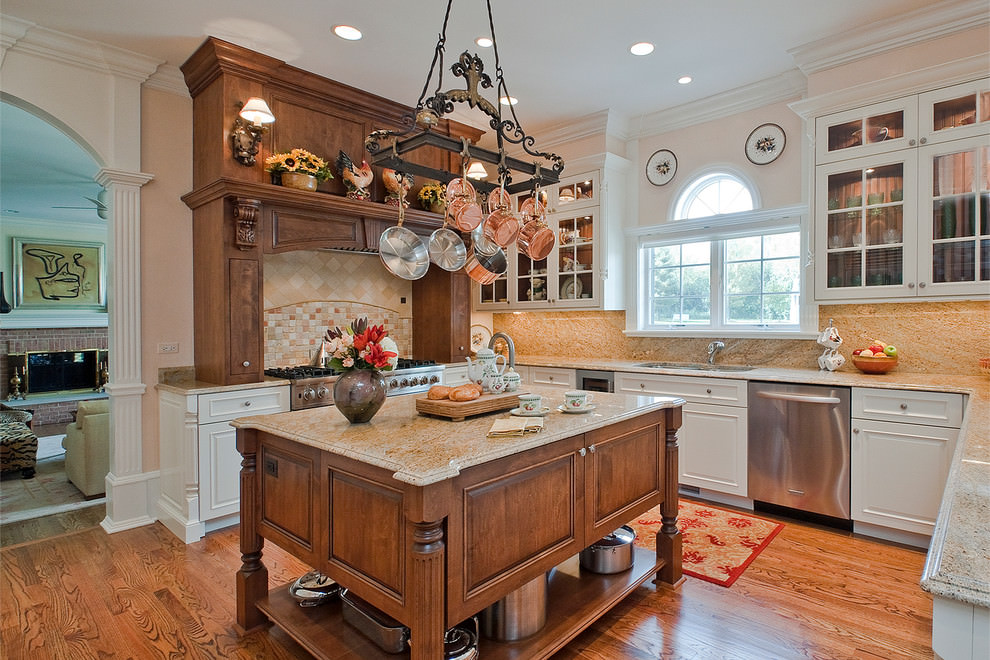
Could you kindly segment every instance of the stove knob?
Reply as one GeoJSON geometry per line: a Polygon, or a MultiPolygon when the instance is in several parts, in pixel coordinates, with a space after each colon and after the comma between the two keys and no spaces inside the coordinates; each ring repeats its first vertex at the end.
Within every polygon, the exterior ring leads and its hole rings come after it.
{"type": "Polygon", "coordinates": [[[389,387],[393,389],[399,387],[399,383],[397,379],[393,379],[389,384],[389,387]]]}
{"type": "Polygon", "coordinates": [[[429,383],[438,383],[440,379],[437,375],[432,375],[429,379],[429,383]]]}
{"type": "Polygon", "coordinates": [[[321,384],[317,390],[316,394],[319,399],[324,399],[329,395],[330,391],[325,384],[321,384]]]}
{"type": "Polygon", "coordinates": [[[303,400],[308,402],[314,399],[316,395],[315,391],[311,386],[307,386],[302,395],[303,400]]]}
{"type": "Polygon", "coordinates": [[[418,378],[418,382],[420,385],[424,385],[428,383],[428,378],[425,376],[418,378]]]}
{"type": "Polygon", "coordinates": [[[409,385],[409,383],[408,379],[404,378],[400,380],[400,386],[405,387],[409,385]]]}

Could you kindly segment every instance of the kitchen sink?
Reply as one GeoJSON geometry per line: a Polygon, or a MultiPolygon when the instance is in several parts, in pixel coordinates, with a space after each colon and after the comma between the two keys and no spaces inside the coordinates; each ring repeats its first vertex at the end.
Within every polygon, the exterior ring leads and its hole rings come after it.
{"type": "Polygon", "coordinates": [[[703,371],[713,371],[736,372],[753,370],[756,367],[744,365],[693,363],[653,362],[647,362],[633,365],[640,368],[650,368],[680,370],[703,371]]]}

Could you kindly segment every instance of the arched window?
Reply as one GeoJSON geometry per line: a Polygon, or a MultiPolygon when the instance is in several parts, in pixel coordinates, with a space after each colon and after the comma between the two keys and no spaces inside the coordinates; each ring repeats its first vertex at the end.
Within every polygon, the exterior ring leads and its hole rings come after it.
{"type": "Polygon", "coordinates": [[[717,171],[701,175],[686,186],[676,202],[673,219],[689,219],[749,211],[755,208],[754,194],[750,188],[741,178],[724,171],[717,171]]]}

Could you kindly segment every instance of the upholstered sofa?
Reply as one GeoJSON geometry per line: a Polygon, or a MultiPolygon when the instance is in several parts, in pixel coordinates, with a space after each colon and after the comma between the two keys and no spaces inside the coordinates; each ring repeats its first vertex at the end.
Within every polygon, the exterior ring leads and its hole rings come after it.
{"type": "Polygon", "coordinates": [[[33,415],[30,411],[15,409],[0,403],[0,471],[4,472],[21,470],[23,479],[30,479],[35,475],[35,471],[38,440],[30,426],[33,415]]]}
{"type": "Polygon", "coordinates": [[[66,427],[66,435],[61,444],[65,450],[65,469],[68,479],[87,497],[95,497],[105,492],[105,478],[109,470],[109,401],[105,399],[83,401],[79,402],[76,417],[76,421],[66,427]]]}

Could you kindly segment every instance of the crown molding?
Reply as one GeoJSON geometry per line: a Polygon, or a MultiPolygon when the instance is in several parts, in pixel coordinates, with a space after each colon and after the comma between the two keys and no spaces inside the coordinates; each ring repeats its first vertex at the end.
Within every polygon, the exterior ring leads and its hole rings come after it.
{"type": "Polygon", "coordinates": [[[640,126],[630,138],[644,138],[727,117],[780,102],[789,101],[804,95],[807,89],[806,77],[797,69],[791,69],[779,75],[721,93],[644,116],[640,126]]]}
{"type": "Polygon", "coordinates": [[[7,50],[23,37],[36,24],[28,21],[4,14],[0,14],[0,63],[7,50]]]}
{"type": "Polygon", "coordinates": [[[180,69],[176,66],[168,64],[161,64],[153,74],[144,81],[143,87],[157,90],[181,96],[185,98],[191,98],[190,94],[183,75],[180,69]]]}
{"type": "MultiPolygon", "coordinates": [[[[109,74],[142,82],[155,72],[161,61],[145,55],[108,45],[84,39],[32,24],[23,36],[10,47],[15,51],[105,74],[109,74]]],[[[4,16],[5,23],[9,18],[4,16]]]]}
{"type": "Polygon", "coordinates": [[[987,10],[986,0],[958,0],[937,2],[904,15],[853,28],[838,34],[797,47],[788,51],[801,71],[807,75],[846,64],[891,50],[939,38],[985,25],[990,24],[990,14],[987,10]]]}
{"type": "Polygon", "coordinates": [[[813,97],[792,102],[789,106],[796,114],[807,120],[824,115],[908,95],[920,93],[981,78],[987,76],[987,54],[980,54],[878,80],[874,80],[813,97]]]}

